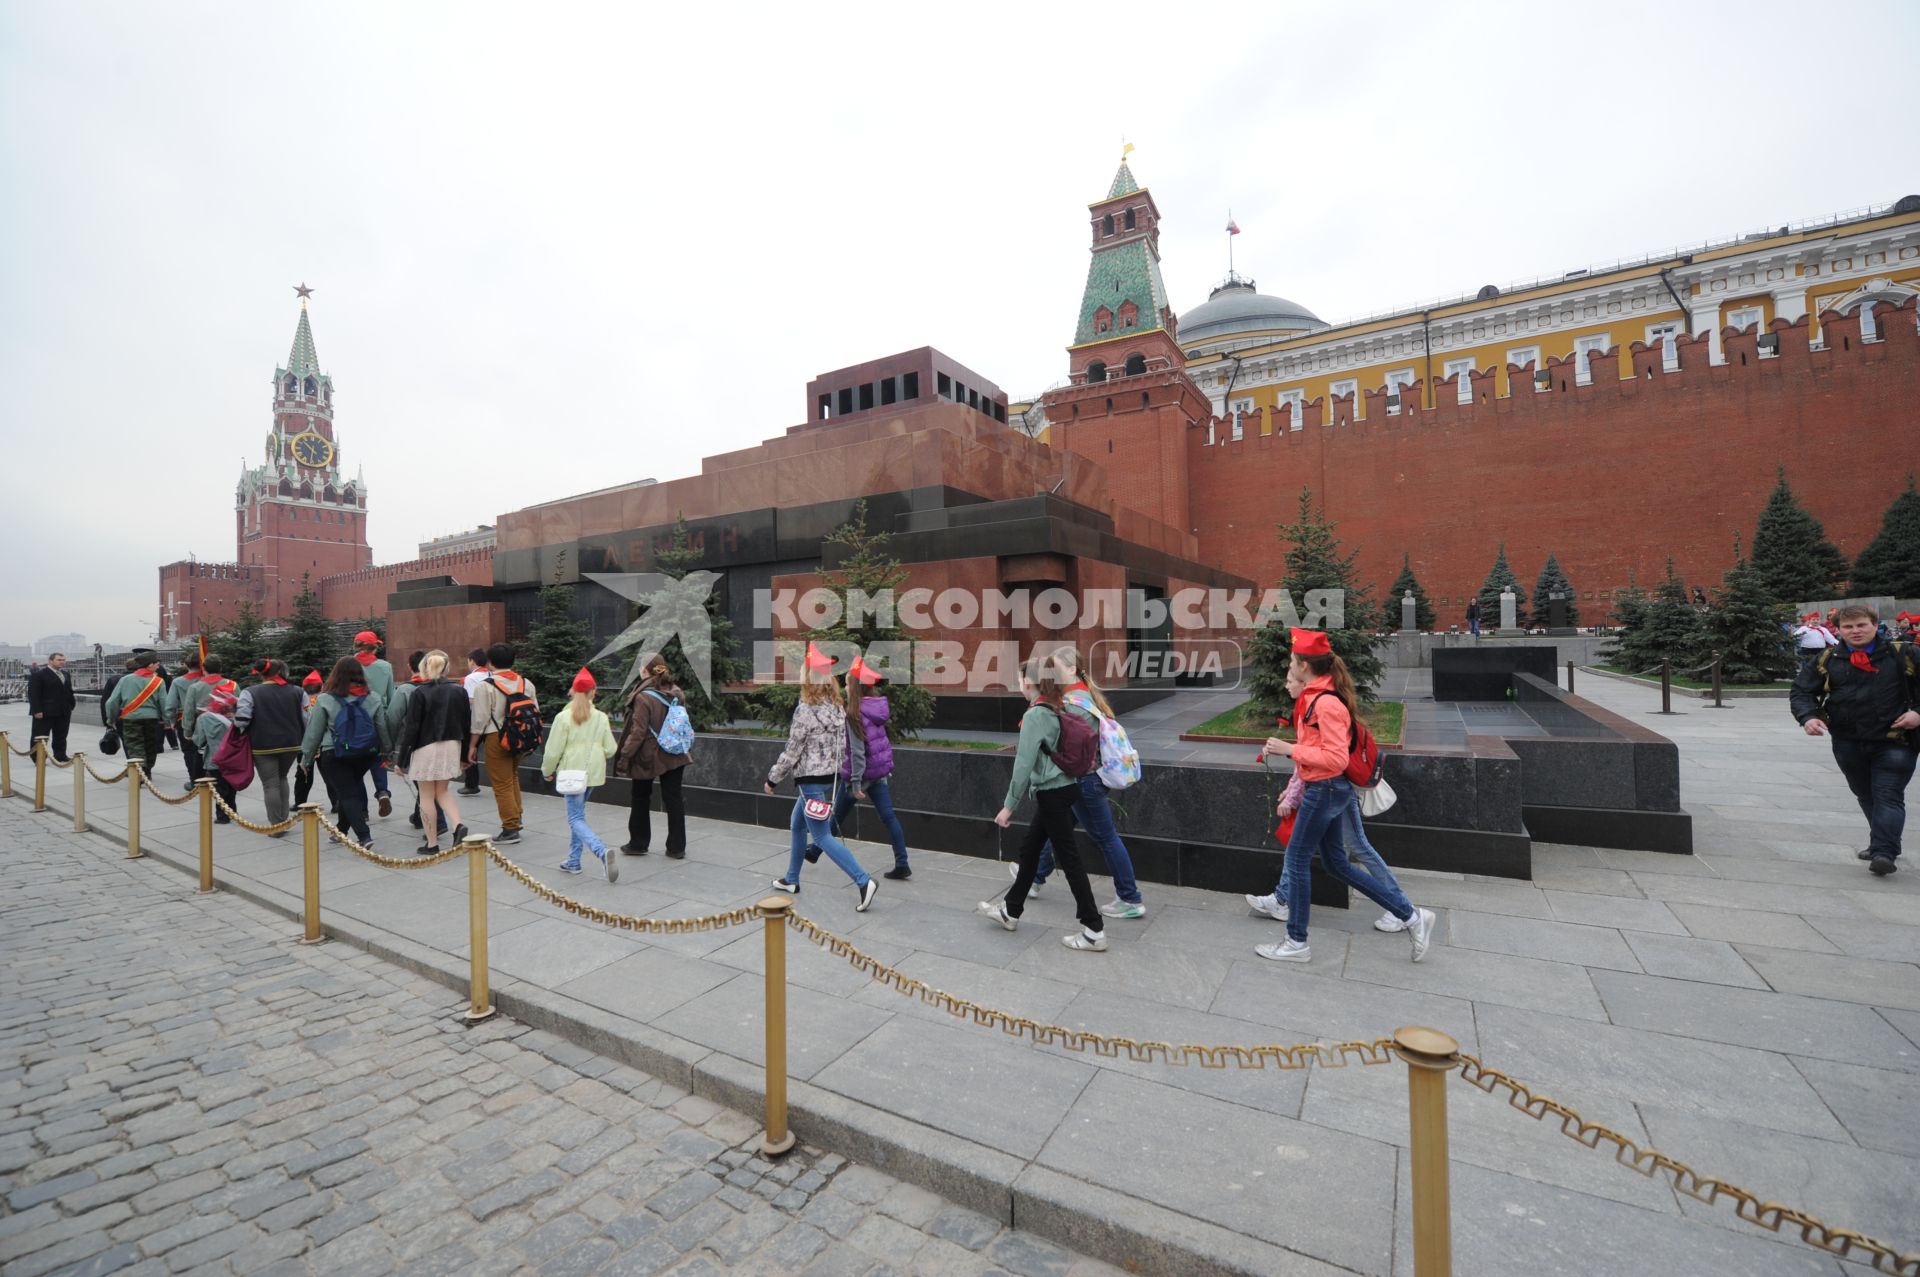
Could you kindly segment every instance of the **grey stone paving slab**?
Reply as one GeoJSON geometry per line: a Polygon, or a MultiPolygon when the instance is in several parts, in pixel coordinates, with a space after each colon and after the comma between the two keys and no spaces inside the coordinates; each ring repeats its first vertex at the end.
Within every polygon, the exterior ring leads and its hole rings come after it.
{"type": "Polygon", "coordinates": [[[1757,861],[1745,859],[1733,861],[1711,853],[1701,858],[1723,876],[1758,882],[1768,882],[1807,888],[1869,891],[1877,898],[1903,899],[1909,908],[1920,910],[1920,879],[1898,875],[1876,879],[1849,849],[1824,852],[1819,861],[1772,857],[1757,861]]]}
{"type": "Polygon", "coordinates": [[[1587,966],[1632,971],[1641,969],[1618,931],[1610,928],[1475,912],[1456,908],[1449,912],[1448,946],[1587,966]]]}
{"type": "Polygon", "coordinates": [[[1432,875],[1409,875],[1401,875],[1402,886],[1415,905],[1437,909],[1471,909],[1479,912],[1548,919],[1553,916],[1543,891],[1534,886],[1510,882],[1469,882],[1432,875]]]}
{"type": "MultiPolygon", "coordinates": [[[[1479,1277],[1616,1277],[1637,1272],[1709,1277],[1836,1277],[1835,1261],[1807,1246],[1796,1252],[1779,1246],[1762,1230],[1749,1226],[1747,1235],[1709,1228],[1689,1221],[1458,1162],[1449,1178],[1455,1218],[1472,1222],[1454,1229],[1454,1272],[1479,1277]]],[[[1413,1277],[1411,1217],[1403,1211],[1399,1219],[1393,1271],[1396,1277],[1413,1277]]],[[[1399,1175],[1401,1200],[1406,1200],[1412,1189],[1404,1161],[1399,1175]]],[[[1615,1167],[1616,1174],[1632,1176],[1635,1172],[1615,1167]]]]}
{"type": "MultiPolygon", "coordinates": [[[[558,916],[548,916],[489,939],[489,960],[491,969],[552,988],[640,951],[641,943],[607,929],[574,922],[558,916]]],[[[461,945],[454,954],[464,960],[467,956],[467,946],[461,945]]]]}
{"type": "MultiPolygon", "coordinates": [[[[399,888],[391,878],[376,878],[335,889],[323,890],[322,914],[335,913],[370,923],[436,948],[451,949],[466,943],[471,933],[464,878],[459,891],[428,883],[409,882],[399,888]]],[[[526,908],[494,904],[489,897],[488,924],[491,938],[549,916],[526,908]]]]}
{"type": "MultiPolygon", "coordinates": [[[[1123,991],[1133,998],[1205,1010],[1234,959],[1222,953],[1144,944],[1119,929],[1123,924],[1108,920],[1109,948],[1106,953],[1080,953],[1066,949],[1059,941],[1079,926],[1070,919],[1065,926],[1033,927],[1044,934],[1038,942],[1027,947],[1008,965],[1013,971],[1040,977],[1069,979],[1088,987],[1123,991]]],[[[986,944],[1013,938],[986,919],[975,919],[986,934],[986,944]]]]}
{"type": "Polygon", "coordinates": [[[1540,858],[1540,844],[1536,843],[1532,882],[1536,888],[1549,891],[1563,891],[1643,900],[1643,894],[1628,871],[1592,865],[1569,865],[1543,864],[1540,858]]]}
{"type": "MultiPolygon", "coordinates": [[[[1452,1159],[1668,1214],[1678,1214],[1670,1188],[1636,1174],[1623,1172],[1608,1156],[1599,1156],[1562,1134],[1557,1122],[1540,1122],[1511,1107],[1503,1097],[1490,1096],[1470,1086],[1450,1085],[1447,1090],[1449,1149],[1452,1159]]],[[[1300,1118],[1405,1148],[1409,1141],[1406,1066],[1397,1060],[1388,1065],[1312,1069],[1300,1118]]],[[[1637,1138],[1644,1134],[1631,1112],[1622,1133],[1637,1138]]]]}
{"type": "MultiPolygon", "coordinates": [[[[872,977],[843,957],[837,957],[797,932],[788,935],[786,969],[789,982],[835,996],[854,997],[875,983],[872,977]]],[[[758,926],[745,929],[738,938],[707,955],[708,963],[731,971],[765,972],[765,928],[758,926]]],[[[881,942],[876,936],[861,936],[860,950],[884,964],[896,967],[912,953],[903,946],[881,942]]]]}
{"type": "Polygon", "coordinates": [[[1399,944],[1353,946],[1344,973],[1347,979],[1467,997],[1475,1002],[1539,1008],[1560,1015],[1598,1020],[1607,1018],[1586,968],[1566,963],[1436,945],[1423,963],[1412,964],[1404,937],[1383,937],[1399,944]]]}
{"type": "Polygon", "coordinates": [[[557,991],[647,1024],[735,976],[732,970],[649,945],[556,986],[557,991]]]}
{"type": "Polygon", "coordinates": [[[1380,1272],[1387,1266],[1393,1214],[1391,1183],[1396,1154],[1388,1145],[1103,1070],[1094,1078],[1040,1154],[1039,1164],[1129,1193],[1205,1220],[1359,1272],[1380,1272]]]}
{"type": "Polygon", "coordinates": [[[1636,888],[1632,896],[1549,889],[1544,893],[1557,921],[1609,928],[1680,935],[1686,934],[1686,929],[1665,904],[1640,898],[1636,888]]]}
{"type": "MultiPolygon", "coordinates": [[[[1808,924],[1835,948],[1849,956],[1907,963],[1920,963],[1920,925],[1905,925],[1883,922],[1817,920],[1808,924]]],[[[1753,937],[1749,943],[1774,947],[1789,947],[1762,937],[1753,937]]]]}
{"type": "MultiPolygon", "coordinates": [[[[1078,987],[1058,980],[1007,971],[998,967],[921,951],[909,955],[896,965],[905,974],[960,999],[1040,1021],[1053,1022],[1080,991],[1078,987]]],[[[947,1024],[956,1017],[915,997],[906,996],[892,987],[869,979],[853,1000],[876,1009],[947,1024]]]]}
{"type": "Polygon", "coordinates": [[[926,1125],[1026,1158],[1033,1157],[1098,1070],[1079,1061],[1027,1051],[991,1030],[896,1019],[882,1026],[812,1076],[813,1083],[854,1099],[886,1094],[890,1108],[926,1125]]]}
{"type": "Polygon", "coordinates": [[[1730,944],[1719,941],[1625,930],[1623,935],[1645,972],[1653,975],[1747,988],[1765,989],[1770,987],[1730,944]]]}
{"type": "Polygon", "coordinates": [[[1478,1048],[1472,1004],[1457,997],[1343,980],[1335,976],[1314,974],[1294,966],[1251,957],[1234,963],[1209,1009],[1214,1014],[1277,1027],[1289,1026],[1321,1040],[1373,1040],[1406,1025],[1422,1025],[1448,1032],[1469,1052],[1478,1048]]]}
{"type": "Polygon", "coordinates": [[[1920,1070],[1920,1047],[1902,1040],[1871,1008],[1792,995],[1733,989],[1657,977],[1595,972],[1593,980],[1615,1024],[1678,1036],[1757,1047],[1764,1050],[1920,1070]]]}
{"type": "MultiPolygon", "coordinates": [[[[1839,896],[1860,910],[1869,918],[1898,925],[1913,925],[1916,917],[1920,917],[1920,902],[1910,896],[1886,890],[1886,884],[1898,881],[1913,885],[1920,876],[1907,869],[1900,878],[1867,879],[1872,885],[1863,889],[1840,891],[1839,896]]],[[[1808,916],[1834,916],[1832,911],[1816,911],[1812,909],[1803,909],[1808,916]]]]}
{"type": "MultiPolygon", "coordinates": [[[[1613,1125],[1630,1121],[1634,1103],[1659,1103],[1674,1107],[1692,1106],[1702,1113],[1757,1122],[1822,1138],[1844,1138],[1843,1128],[1784,1054],[1721,1043],[1689,1040],[1631,1028],[1584,1024],[1511,1008],[1485,1006],[1477,1009],[1485,1063],[1549,1094],[1591,1120],[1613,1125]]],[[[1690,986],[1723,996],[1729,992],[1710,986],[1690,986]]]]}
{"type": "Polygon", "coordinates": [[[1742,881],[1711,874],[1703,868],[1701,873],[1690,875],[1636,871],[1635,880],[1649,897],[1673,904],[1706,904],[1803,915],[1808,917],[1873,918],[1872,911],[1842,893],[1812,890],[1787,884],[1742,881]]]}
{"type": "MultiPolygon", "coordinates": [[[[853,940],[863,948],[870,944],[941,954],[981,964],[1008,967],[1029,947],[1044,940],[1050,928],[1041,925],[1047,917],[1030,909],[1017,932],[1007,933],[988,920],[972,913],[908,902],[881,904],[878,900],[853,940]]],[[[806,902],[799,907],[812,916],[814,909],[806,902]]]]}
{"type": "MultiPolygon", "coordinates": [[[[1840,951],[1824,934],[1807,920],[1796,915],[1711,905],[1674,903],[1667,906],[1693,935],[1699,938],[1829,953],[1840,951]]],[[[1841,929],[1864,924],[1838,923],[1841,929]]]]}
{"type": "Polygon", "coordinates": [[[1796,1056],[1793,1063],[1861,1146],[1920,1160],[1920,1074],[1900,1070],[1875,1068],[1796,1056]]]}
{"type": "MultiPolygon", "coordinates": [[[[663,1030],[760,1066],[765,1060],[764,979],[742,973],[710,991],[697,1001],[658,1018],[654,1023],[663,1030]]],[[[890,1019],[888,1013],[798,986],[788,989],[788,1056],[790,1076],[806,1080],[890,1019]]]]}
{"type": "Polygon", "coordinates": [[[1739,945],[1739,952],[1774,988],[1786,993],[1797,993],[1836,1002],[1850,1002],[1920,1011],[1920,966],[1910,963],[1772,949],[1751,945],[1739,945]]]}
{"type": "MultiPolygon", "coordinates": [[[[1920,1216],[1920,1160],[1860,1148],[1847,1141],[1828,1141],[1738,1122],[1706,1119],[1698,1113],[1650,1104],[1642,1110],[1655,1146],[1692,1166],[1713,1166],[1712,1175],[1749,1190],[1764,1201],[1788,1201],[1836,1226],[1850,1228],[1902,1247],[1910,1245],[1920,1216]]],[[[1737,1219],[1725,1203],[1710,1205],[1682,1195],[1680,1203],[1683,1213],[1726,1229],[1759,1231],[1737,1219]]],[[[1762,1234],[1797,1253],[1806,1248],[1795,1234],[1762,1234]]]]}

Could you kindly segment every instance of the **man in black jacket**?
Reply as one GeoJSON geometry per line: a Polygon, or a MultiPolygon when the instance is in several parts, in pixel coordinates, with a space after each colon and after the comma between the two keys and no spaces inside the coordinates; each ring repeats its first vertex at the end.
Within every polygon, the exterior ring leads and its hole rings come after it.
{"type": "Polygon", "coordinates": [[[67,742],[70,719],[75,703],[70,676],[64,672],[65,656],[60,652],[49,657],[46,665],[35,671],[28,681],[27,692],[32,724],[31,739],[49,737],[53,759],[63,763],[68,761],[67,742]]]}
{"type": "Polygon", "coordinates": [[[1895,872],[1905,820],[1904,793],[1916,770],[1916,730],[1920,728],[1920,679],[1913,648],[1878,637],[1878,615],[1867,606],[1851,605],[1838,611],[1839,646],[1826,649],[1818,660],[1801,668],[1789,701],[1794,715],[1809,736],[1831,735],[1834,757],[1868,821],[1871,843],[1858,854],[1879,877],[1895,872]]]}

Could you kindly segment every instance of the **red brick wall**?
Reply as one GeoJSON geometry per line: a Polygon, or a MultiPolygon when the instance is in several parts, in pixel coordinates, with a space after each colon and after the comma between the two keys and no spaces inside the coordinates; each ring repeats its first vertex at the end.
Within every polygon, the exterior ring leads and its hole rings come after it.
{"type": "Polygon", "coordinates": [[[316,581],[326,614],[335,620],[388,615],[388,598],[400,581],[439,576],[450,576],[461,585],[493,585],[493,549],[487,548],[431,558],[369,566],[316,581]]]}
{"type": "MultiPolygon", "coordinates": [[[[1273,585],[1283,573],[1283,550],[1273,525],[1293,517],[1303,485],[1322,501],[1377,596],[1398,572],[1403,552],[1432,597],[1461,600],[1478,589],[1504,539],[1512,566],[1530,592],[1548,552],[1556,554],[1582,596],[1584,621],[1605,614],[1599,594],[1658,579],[1670,554],[1684,579],[1713,586],[1732,561],[1734,536],[1746,543],[1782,463],[1796,494],[1850,558],[1870,540],[1920,451],[1920,342],[1911,303],[1875,312],[1883,342],[1861,344],[1858,317],[1822,316],[1825,350],[1809,350],[1807,323],[1773,322],[1781,354],[1761,360],[1754,333],[1724,332],[1725,365],[1706,365],[1706,339],[1681,339],[1681,370],[1663,374],[1658,351],[1633,343],[1634,379],[1579,386],[1556,375],[1553,392],[1461,404],[1443,387],[1435,408],[1387,416],[1383,395],[1368,395],[1360,422],[1322,427],[1323,403],[1307,405],[1303,430],[1290,431],[1281,413],[1271,436],[1257,415],[1242,440],[1207,446],[1204,424],[1187,432],[1193,515],[1204,561],[1273,585]]],[[[1441,605],[1442,624],[1456,622],[1462,603],[1441,605]]],[[[1402,398],[1418,406],[1418,387],[1402,398]]]]}
{"type": "Polygon", "coordinates": [[[236,564],[180,561],[160,567],[156,625],[179,635],[196,634],[225,625],[237,614],[242,599],[249,599],[261,608],[265,594],[264,577],[259,569],[236,564]],[[172,599],[172,614],[168,615],[169,595],[172,599]]]}

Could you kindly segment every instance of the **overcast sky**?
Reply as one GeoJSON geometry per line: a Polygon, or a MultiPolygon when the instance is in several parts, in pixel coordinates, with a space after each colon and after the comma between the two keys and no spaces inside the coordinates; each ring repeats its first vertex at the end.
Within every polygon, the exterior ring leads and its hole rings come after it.
{"type": "Polygon", "coordinates": [[[1920,192],[1920,154],[1892,83],[1846,69],[1917,65],[1920,7],[1911,3],[1560,5],[637,5],[21,3],[0,6],[0,403],[7,453],[0,494],[13,551],[0,560],[0,643],[77,629],[95,640],[143,638],[156,618],[157,565],[182,557],[232,558],[234,482],[270,429],[270,375],[287,356],[304,279],[321,363],[336,381],[336,430],[349,472],[364,465],[375,561],[411,558],[418,540],[492,521],[500,511],[612,483],[696,472],[701,455],[752,444],[804,419],[803,385],[818,372],[931,343],[1024,398],[1060,379],[1087,265],[1085,204],[1104,195],[1125,138],[1162,211],[1164,275],[1179,311],[1200,303],[1225,271],[1229,208],[1241,272],[1331,321],[1920,192]]]}

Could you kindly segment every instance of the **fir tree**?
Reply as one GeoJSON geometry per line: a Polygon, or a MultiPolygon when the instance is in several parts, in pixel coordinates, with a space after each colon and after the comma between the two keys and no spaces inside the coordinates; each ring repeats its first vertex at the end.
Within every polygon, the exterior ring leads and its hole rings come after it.
{"type": "MultiPolygon", "coordinates": [[[[710,636],[709,683],[713,690],[710,696],[694,671],[678,637],[669,640],[662,654],[696,731],[704,731],[730,722],[740,714],[740,697],[723,692],[723,688],[749,681],[752,671],[738,655],[731,622],[720,605],[718,593],[709,593],[705,601],[710,636]]],[[[658,572],[675,581],[682,580],[700,565],[706,554],[703,549],[691,546],[691,534],[683,514],[676,523],[671,545],[655,554],[658,572]]]]}
{"type": "Polygon", "coordinates": [[[1920,598],[1920,493],[1916,492],[1914,477],[1909,472],[1905,488],[1887,508],[1878,534],[1861,552],[1854,566],[1851,592],[1863,597],[1888,596],[1898,600],[1920,598]]]}
{"type": "Polygon", "coordinates": [[[1483,630],[1496,629],[1502,625],[1501,595],[1504,590],[1511,590],[1515,597],[1515,622],[1525,615],[1527,595],[1519,580],[1510,567],[1503,541],[1495,562],[1477,596],[1480,607],[1480,622],[1483,630]]]}
{"type": "Polygon", "coordinates": [[[311,588],[308,577],[303,575],[303,589],[295,598],[292,615],[285,619],[286,628],[279,641],[279,657],[287,662],[292,677],[297,681],[309,670],[319,670],[325,676],[343,652],[336,639],[333,626],[325,616],[318,596],[311,588]]]}
{"type": "Polygon", "coordinates": [[[1639,661],[1638,634],[1644,624],[1649,603],[1649,594],[1630,576],[1629,586],[1616,595],[1609,619],[1616,628],[1608,636],[1599,654],[1604,663],[1617,669],[1635,673],[1646,666],[1639,661]]]}
{"type": "Polygon", "coordinates": [[[1723,684],[1757,684],[1790,676],[1794,668],[1793,642],[1786,627],[1793,617],[1792,606],[1771,597],[1736,540],[1735,561],[1714,593],[1714,603],[1705,620],[1706,638],[1712,652],[1721,659],[1723,684]]]}
{"type": "Polygon", "coordinates": [[[1534,607],[1530,621],[1531,626],[1544,627],[1550,625],[1549,596],[1557,591],[1565,597],[1565,625],[1572,627],[1578,627],[1577,595],[1571,582],[1557,561],[1557,556],[1550,553],[1537,582],[1534,594],[1534,607]]]}
{"type": "MultiPolygon", "coordinates": [[[[1278,525],[1279,538],[1289,546],[1285,554],[1286,574],[1280,585],[1299,607],[1310,590],[1344,590],[1344,613],[1341,627],[1329,630],[1330,645],[1347,665],[1362,702],[1371,702],[1383,672],[1377,652],[1380,611],[1359,581],[1355,567],[1356,551],[1343,553],[1333,523],[1313,507],[1310,489],[1301,489],[1296,521],[1278,525]]],[[[1247,683],[1257,706],[1268,713],[1289,714],[1292,700],[1284,686],[1291,655],[1289,627],[1277,618],[1254,633],[1247,653],[1253,671],[1247,683]]]]}
{"type": "Polygon", "coordinates": [[[1432,632],[1435,626],[1435,614],[1429,598],[1410,566],[1410,557],[1403,553],[1403,567],[1389,589],[1382,605],[1386,612],[1386,619],[1392,628],[1400,629],[1402,601],[1407,593],[1411,592],[1415,600],[1415,626],[1419,632],[1432,632]]]}
{"type": "MultiPolygon", "coordinates": [[[[541,715],[549,723],[567,705],[572,681],[596,650],[590,621],[573,616],[575,586],[553,582],[540,590],[540,621],[529,630],[518,647],[514,669],[534,683],[541,715]]],[[[592,669],[597,681],[604,683],[613,675],[603,669],[592,669]]]]}
{"type": "MultiPolygon", "coordinates": [[[[885,592],[897,600],[909,578],[909,572],[887,552],[888,533],[868,531],[865,499],[856,502],[851,519],[828,536],[822,544],[840,547],[838,569],[823,571],[824,586],[841,599],[841,619],[832,627],[811,631],[807,639],[853,643],[865,652],[872,644],[908,641],[911,636],[900,626],[897,611],[889,617],[864,608],[858,624],[848,624],[853,617],[845,605],[850,592],[857,591],[874,598],[885,592]]],[[[886,693],[890,705],[889,738],[911,737],[932,721],[936,698],[929,687],[910,682],[890,680],[886,693]]],[[[783,731],[788,726],[800,691],[796,683],[780,683],[768,687],[759,695],[761,721],[783,731]]]]}
{"type": "Polygon", "coordinates": [[[1791,605],[1836,597],[1845,583],[1849,566],[1840,551],[1824,537],[1823,527],[1794,497],[1783,466],[1779,467],[1777,483],[1759,517],[1753,541],[1751,564],[1768,596],[1791,605]]]}
{"type": "Polygon", "coordinates": [[[276,655],[273,645],[266,634],[266,624],[251,600],[243,599],[233,620],[219,630],[209,635],[209,654],[219,656],[228,677],[237,679],[246,673],[255,660],[276,655]]]}
{"type": "Polygon", "coordinates": [[[1685,582],[1675,574],[1673,561],[1669,557],[1665,576],[1644,609],[1643,620],[1634,633],[1634,644],[1630,649],[1636,671],[1661,662],[1670,662],[1675,672],[1683,672],[1702,661],[1704,634],[1701,610],[1690,600],[1685,582]]]}

